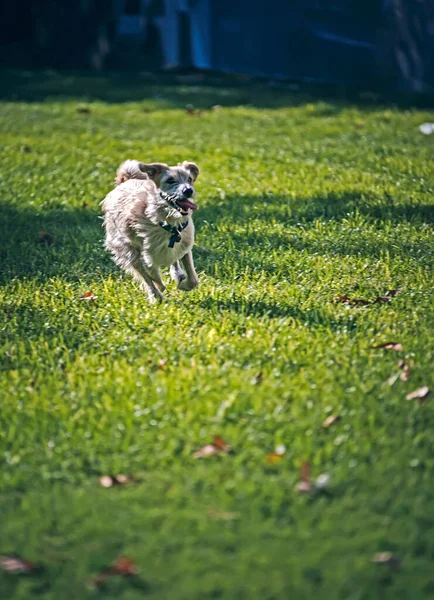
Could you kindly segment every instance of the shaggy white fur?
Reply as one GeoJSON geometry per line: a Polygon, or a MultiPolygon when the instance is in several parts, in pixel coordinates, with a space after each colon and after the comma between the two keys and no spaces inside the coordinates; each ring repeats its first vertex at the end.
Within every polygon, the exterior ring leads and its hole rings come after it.
{"type": "Polygon", "coordinates": [[[192,198],[195,193],[193,184],[199,173],[198,167],[193,163],[185,162],[172,168],[162,163],[145,164],[135,160],[127,160],[119,167],[116,180],[117,185],[102,202],[106,234],[105,245],[112,254],[116,264],[134,276],[146,290],[151,302],[162,301],[165,287],[159,271],[160,267],[169,266],[172,278],[178,282],[178,289],[188,291],[198,287],[198,278],[194,268],[192,249],[194,242],[194,225],[191,217],[192,211],[198,209],[192,198]]]}

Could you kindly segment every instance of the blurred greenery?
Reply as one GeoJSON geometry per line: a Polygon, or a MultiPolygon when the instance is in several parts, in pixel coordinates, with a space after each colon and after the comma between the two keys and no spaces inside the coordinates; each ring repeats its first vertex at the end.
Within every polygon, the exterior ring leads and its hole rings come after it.
{"type": "Polygon", "coordinates": [[[1,554],[17,554],[42,566],[40,572],[28,575],[0,573],[0,596],[16,600],[73,598],[238,599],[418,599],[434,597],[433,402],[406,401],[405,395],[422,385],[433,386],[433,138],[419,133],[419,124],[433,120],[432,112],[369,101],[359,102],[249,85],[189,84],[154,80],[122,85],[121,78],[40,75],[12,71],[5,75],[0,114],[2,161],[0,239],[1,366],[0,459],[1,554]],[[166,305],[151,307],[134,282],[113,265],[103,248],[99,203],[112,187],[117,164],[128,157],[171,163],[187,159],[199,163],[196,262],[201,281],[198,291],[185,295],[169,282],[166,305]],[[139,578],[112,578],[101,591],[88,585],[92,577],[120,555],[130,556],[137,564],[139,578]],[[323,492],[301,495],[295,490],[303,461],[310,463],[313,480],[324,472],[331,480],[323,492]],[[389,303],[358,307],[336,303],[337,294],[372,300],[397,287],[403,291],[389,303]],[[219,433],[233,452],[196,460],[192,454],[219,433]],[[137,478],[137,482],[107,490],[99,486],[98,476],[118,472],[137,478]],[[373,554],[384,550],[401,557],[401,569],[372,563],[373,554]],[[410,379],[389,384],[401,358],[413,365],[410,379]],[[271,465],[266,457],[279,443],[287,446],[283,459],[271,465]],[[373,345],[392,340],[403,344],[403,352],[371,349],[373,345]],[[326,430],[320,424],[333,413],[343,418],[326,430]],[[79,299],[90,289],[98,298],[91,304],[79,299]],[[189,115],[186,104],[202,110],[189,115]]]}

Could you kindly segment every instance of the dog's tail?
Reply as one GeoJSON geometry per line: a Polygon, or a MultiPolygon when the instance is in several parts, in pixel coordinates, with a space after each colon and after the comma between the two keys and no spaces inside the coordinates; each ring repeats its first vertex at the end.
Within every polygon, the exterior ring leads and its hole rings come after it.
{"type": "Polygon", "coordinates": [[[143,164],[136,160],[125,160],[119,167],[117,171],[116,184],[118,185],[129,179],[148,179],[148,175],[140,169],[140,165],[143,164]]]}

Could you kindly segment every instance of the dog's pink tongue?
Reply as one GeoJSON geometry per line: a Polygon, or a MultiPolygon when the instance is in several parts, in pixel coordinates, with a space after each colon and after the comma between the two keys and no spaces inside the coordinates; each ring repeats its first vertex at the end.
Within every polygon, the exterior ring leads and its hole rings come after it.
{"type": "Polygon", "coordinates": [[[183,200],[178,200],[177,203],[182,209],[187,209],[196,210],[199,208],[198,207],[192,200],[188,199],[181,199],[183,200]]]}

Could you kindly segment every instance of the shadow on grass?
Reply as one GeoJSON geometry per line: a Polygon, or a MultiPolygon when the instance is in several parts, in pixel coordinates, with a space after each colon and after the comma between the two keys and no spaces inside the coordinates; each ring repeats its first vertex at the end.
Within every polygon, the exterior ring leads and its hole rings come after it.
{"type": "MultiPolygon", "coordinates": [[[[214,248],[207,240],[212,236],[212,227],[222,222],[246,226],[247,232],[231,231],[231,245],[245,249],[243,258],[254,270],[258,268],[255,256],[255,248],[263,254],[272,250],[284,251],[289,248],[310,253],[328,253],[338,255],[358,255],[375,258],[387,251],[403,258],[429,257],[433,249],[418,242],[414,247],[391,247],[386,234],[383,240],[368,240],[361,235],[350,244],[344,235],[331,239],[321,235],[310,238],[306,235],[315,225],[316,220],[340,222],[357,213],[380,227],[386,222],[395,225],[406,222],[419,226],[434,223],[434,206],[426,204],[396,204],[390,199],[369,203],[353,190],[342,194],[332,194],[322,197],[288,199],[284,197],[272,196],[229,197],[211,200],[197,213],[196,225],[201,244],[196,253],[199,268],[220,259],[226,264],[231,254],[223,247],[214,248]],[[252,220],[263,222],[263,228],[249,232],[248,225],[252,220]],[[276,222],[288,227],[288,233],[275,230],[276,222]]],[[[58,275],[69,281],[78,281],[98,273],[103,277],[118,271],[103,247],[103,232],[99,215],[94,211],[84,208],[72,210],[59,209],[43,212],[30,208],[18,208],[4,202],[0,207],[1,220],[0,225],[0,283],[15,278],[36,277],[45,280],[58,275]],[[47,232],[53,238],[44,239],[42,232],[47,232]]]]}
{"type": "Polygon", "coordinates": [[[68,281],[77,281],[94,275],[96,271],[103,277],[116,270],[103,246],[103,232],[98,215],[90,210],[84,209],[69,210],[65,209],[57,209],[45,212],[30,208],[18,208],[6,203],[0,203],[0,284],[14,278],[36,278],[46,281],[55,276],[63,277],[68,281]]]}
{"type": "Polygon", "coordinates": [[[434,224],[434,204],[396,203],[392,197],[377,198],[367,201],[359,191],[349,190],[344,193],[330,193],[326,195],[311,197],[289,198],[282,196],[265,194],[261,196],[242,196],[236,195],[226,196],[223,200],[219,198],[209,201],[207,205],[201,208],[199,216],[210,222],[217,222],[221,220],[225,220],[230,223],[245,223],[252,218],[260,218],[266,223],[271,223],[278,219],[289,225],[294,225],[299,223],[308,224],[318,219],[326,221],[341,221],[356,213],[379,222],[390,222],[394,224],[406,222],[434,224]]]}
{"type": "Polygon", "coordinates": [[[410,106],[433,106],[434,98],[395,96],[391,99],[375,94],[362,92],[357,89],[333,85],[307,83],[289,84],[274,82],[270,86],[267,80],[241,77],[227,74],[209,72],[189,75],[163,72],[128,74],[120,72],[105,72],[100,74],[90,71],[72,72],[56,71],[1,70],[0,75],[0,99],[19,102],[66,101],[78,100],[85,102],[96,100],[111,103],[141,102],[149,100],[157,101],[167,108],[183,108],[189,103],[200,109],[205,109],[217,104],[224,106],[251,105],[258,108],[298,107],[313,102],[328,103],[311,112],[310,117],[335,115],[350,105],[371,111],[390,105],[406,108],[410,106]]]}
{"type": "Polygon", "coordinates": [[[313,328],[322,327],[327,328],[334,332],[344,329],[348,331],[356,330],[357,322],[353,315],[341,316],[343,315],[335,316],[331,309],[329,314],[324,310],[303,310],[294,306],[280,306],[271,302],[252,300],[244,298],[217,299],[213,298],[206,298],[199,303],[207,311],[216,315],[226,311],[233,312],[241,315],[257,317],[280,318],[293,319],[304,326],[313,328]]]}

